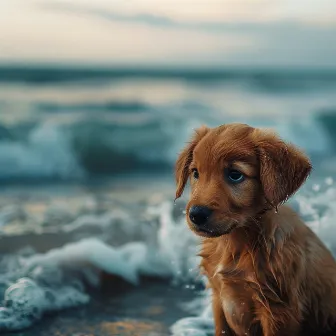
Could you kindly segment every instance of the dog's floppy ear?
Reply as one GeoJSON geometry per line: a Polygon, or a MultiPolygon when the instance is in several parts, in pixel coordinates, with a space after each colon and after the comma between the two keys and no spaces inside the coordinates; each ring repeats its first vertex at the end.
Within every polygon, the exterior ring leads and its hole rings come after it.
{"type": "Polygon", "coordinates": [[[195,129],[195,133],[193,137],[186,147],[183,150],[180,154],[176,162],[175,170],[176,184],[176,199],[178,199],[182,194],[188,179],[189,175],[189,167],[193,159],[193,153],[194,149],[199,141],[206,135],[210,128],[203,126],[196,130],[195,129]]]}
{"type": "Polygon", "coordinates": [[[274,134],[262,133],[264,134],[258,136],[257,146],[260,156],[260,179],[266,200],[275,208],[279,205],[283,203],[300,188],[310,173],[312,168],[310,161],[299,149],[290,144],[284,142],[274,134]]]}

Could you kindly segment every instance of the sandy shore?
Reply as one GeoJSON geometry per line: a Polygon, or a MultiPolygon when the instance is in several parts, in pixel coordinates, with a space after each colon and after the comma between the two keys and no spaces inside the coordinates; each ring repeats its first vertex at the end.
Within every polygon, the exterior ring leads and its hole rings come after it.
{"type": "Polygon", "coordinates": [[[7,333],[2,335],[7,336],[110,336],[114,335],[137,336],[168,336],[170,326],[179,319],[185,317],[187,313],[182,308],[183,303],[187,303],[198,295],[196,292],[179,286],[174,287],[165,282],[155,281],[157,280],[144,279],[140,287],[133,287],[124,283],[120,282],[117,285],[115,280],[109,279],[105,284],[101,291],[94,293],[91,301],[88,305],[74,309],[67,310],[55,315],[45,317],[41,322],[37,323],[34,327],[19,333],[7,333]]]}

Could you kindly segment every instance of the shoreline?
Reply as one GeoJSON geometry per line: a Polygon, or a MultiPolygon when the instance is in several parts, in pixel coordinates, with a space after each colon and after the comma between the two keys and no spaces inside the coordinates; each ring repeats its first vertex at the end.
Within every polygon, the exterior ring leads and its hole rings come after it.
{"type": "Polygon", "coordinates": [[[33,326],[21,332],[6,333],[2,336],[110,336],[114,335],[133,336],[170,336],[169,328],[178,320],[190,314],[183,308],[183,304],[189,303],[199,295],[198,291],[187,289],[181,286],[173,286],[166,281],[162,281],[152,278],[143,278],[140,286],[134,287],[122,281],[109,276],[105,280],[101,289],[93,292],[89,304],[80,307],[64,310],[55,314],[47,315],[33,326]]]}

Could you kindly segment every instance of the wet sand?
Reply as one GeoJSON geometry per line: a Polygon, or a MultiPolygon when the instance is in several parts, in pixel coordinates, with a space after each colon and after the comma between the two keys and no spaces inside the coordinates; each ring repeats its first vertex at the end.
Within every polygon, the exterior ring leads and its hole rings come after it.
{"type": "Polygon", "coordinates": [[[179,319],[188,315],[181,306],[185,303],[189,302],[198,295],[196,291],[177,286],[173,286],[168,283],[151,279],[143,279],[141,286],[135,287],[118,280],[108,277],[100,291],[93,293],[91,302],[87,305],[79,308],[66,310],[54,315],[46,317],[31,328],[21,332],[2,334],[5,336],[110,336],[114,335],[137,336],[168,336],[170,326],[179,319]]]}

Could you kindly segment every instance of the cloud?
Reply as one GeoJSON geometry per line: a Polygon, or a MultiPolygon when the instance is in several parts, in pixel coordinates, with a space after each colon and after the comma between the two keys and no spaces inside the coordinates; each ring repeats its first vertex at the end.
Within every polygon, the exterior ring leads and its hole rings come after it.
{"type": "Polygon", "coordinates": [[[155,19],[185,23],[218,22],[265,22],[284,21],[291,20],[299,22],[308,22],[312,23],[316,22],[336,25],[336,2],[332,0],[321,0],[318,2],[314,0],[158,0],[97,0],[93,1],[87,0],[40,0],[41,4],[56,8],[85,10],[103,14],[108,13],[119,17],[139,19],[142,21],[147,18],[154,18],[155,24],[159,21],[155,19]]]}
{"type": "MultiPolygon", "coordinates": [[[[290,15],[281,19],[271,20],[272,14],[266,20],[265,16],[255,16],[251,17],[247,20],[227,20],[225,17],[220,20],[209,20],[209,18],[201,20],[181,20],[165,15],[155,14],[156,8],[154,5],[152,10],[147,12],[134,12],[134,8],[132,12],[125,12],[125,10],[112,10],[108,8],[104,8],[89,6],[84,6],[80,4],[57,2],[42,3],[40,7],[46,10],[57,11],[78,15],[84,15],[103,20],[119,22],[125,22],[135,24],[143,24],[155,27],[173,28],[199,30],[207,30],[215,32],[226,31],[257,29],[261,30],[267,28],[271,28],[283,25],[283,23],[293,26],[307,26],[319,28],[336,28],[336,15],[334,20],[327,20],[328,16],[326,13],[324,21],[318,21],[319,16],[315,15],[314,19],[305,17],[294,19],[295,15],[290,15]]],[[[265,5],[269,1],[265,0],[252,1],[256,7],[256,3],[265,5]]],[[[240,3],[239,0],[236,0],[236,5],[240,3]]]]}
{"type": "Polygon", "coordinates": [[[229,34],[216,35],[206,31],[202,32],[191,29],[183,31],[178,27],[173,26],[169,28],[156,25],[145,25],[141,24],[137,26],[127,20],[97,20],[92,18],[91,12],[67,11],[44,10],[45,7],[22,4],[20,12],[15,5],[0,14],[0,60],[9,61],[66,62],[99,63],[110,64],[174,64],[178,63],[193,64],[206,64],[219,54],[229,55],[250,46],[255,42],[252,37],[244,36],[237,38],[229,34]]]}
{"type": "Polygon", "coordinates": [[[98,0],[94,1],[78,0],[63,2],[53,0],[29,2],[21,0],[12,0],[6,4],[0,2],[0,61],[68,62],[106,64],[208,66],[227,66],[231,65],[248,66],[293,66],[336,67],[336,47],[334,41],[336,30],[334,25],[321,22],[317,19],[328,15],[328,10],[324,8],[325,0],[321,0],[321,6],[316,11],[315,21],[309,14],[315,10],[308,0],[306,8],[301,4],[302,0],[287,1],[249,0],[254,13],[264,7],[264,13],[251,17],[244,6],[245,0],[208,0],[208,11],[202,12],[206,2],[196,0],[191,7],[191,0],[180,0],[179,5],[173,0],[161,0],[153,3],[153,0],[130,0],[126,1],[112,0],[98,0]],[[228,5],[227,12],[235,13],[237,20],[220,20],[214,9],[223,8],[223,1],[228,5]],[[185,15],[187,8],[190,14],[185,15]]]}
{"type": "Polygon", "coordinates": [[[84,15],[94,17],[100,19],[111,21],[145,24],[154,26],[167,27],[176,27],[181,25],[168,17],[156,15],[148,13],[138,14],[123,14],[100,8],[88,8],[84,6],[80,6],[72,4],[64,3],[51,3],[43,3],[40,8],[51,11],[58,11],[72,14],[77,15],[84,15]]]}

